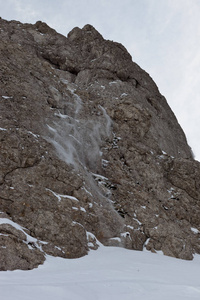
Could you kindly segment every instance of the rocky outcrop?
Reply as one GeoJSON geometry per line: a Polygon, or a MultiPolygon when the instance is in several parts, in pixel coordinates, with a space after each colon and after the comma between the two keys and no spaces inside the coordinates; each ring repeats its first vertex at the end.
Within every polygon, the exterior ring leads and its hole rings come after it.
{"type": "Polygon", "coordinates": [[[200,164],[194,160],[184,134],[168,104],[149,75],[132,61],[131,56],[121,44],[105,40],[91,25],[86,25],[83,29],[75,28],[65,37],[59,34],[44,23],[38,22],[34,25],[11,21],[1,20],[0,59],[0,196],[0,257],[0,270],[31,269],[44,262],[46,254],[68,258],[76,258],[87,254],[90,249],[98,249],[98,240],[105,245],[119,246],[138,250],[163,251],[164,254],[185,259],[192,259],[194,253],[200,253],[199,188],[200,164]]]}

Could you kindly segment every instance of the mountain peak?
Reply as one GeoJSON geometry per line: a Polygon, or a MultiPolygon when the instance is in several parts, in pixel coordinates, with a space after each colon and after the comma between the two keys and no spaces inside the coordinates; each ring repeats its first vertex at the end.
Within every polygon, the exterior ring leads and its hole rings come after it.
{"type": "Polygon", "coordinates": [[[103,40],[103,38],[101,34],[91,25],[87,24],[81,29],[78,27],[76,27],[69,32],[68,37],[71,41],[77,40],[81,38],[83,39],[87,39],[91,40],[98,39],[103,40]],[[87,34],[86,36],[84,35],[87,34]]]}
{"type": "Polygon", "coordinates": [[[160,93],[152,78],[134,62],[125,47],[118,43],[105,40],[92,25],[85,25],[82,29],[75,27],[66,37],[58,33],[40,20],[34,25],[0,19],[0,38],[1,62],[0,101],[1,120],[0,137],[1,142],[0,155],[0,251],[0,270],[29,269],[36,267],[45,260],[45,254],[67,258],[77,258],[87,254],[89,250],[98,248],[98,241],[108,246],[119,246],[134,250],[146,249],[154,252],[161,251],[166,255],[184,259],[192,259],[194,253],[200,253],[200,226],[199,219],[200,207],[198,199],[200,198],[200,164],[194,160],[184,134],[166,100],[160,93]]]}

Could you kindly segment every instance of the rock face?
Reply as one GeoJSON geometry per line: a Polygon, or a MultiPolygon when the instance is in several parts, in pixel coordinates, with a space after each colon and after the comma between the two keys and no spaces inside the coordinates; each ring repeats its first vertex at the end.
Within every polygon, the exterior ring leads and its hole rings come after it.
{"type": "Polygon", "coordinates": [[[200,163],[194,160],[184,134],[166,101],[149,75],[136,64],[124,47],[120,44],[105,40],[91,25],[86,25],[83,29],[75,28],[69,33],[67,38],[59,34],[44,23],[38,22],[34,25],[0,19],[0,149],[0,270],[31,269],[44,262],[46,254],[68,258],[77,258],[87,254],[90,249],[98,249],[98,240],[105,245],[113,245],[139,250],[162,251],[166,255],[184,259],[192,259],[194,253],[200,253],[200,163]]]}

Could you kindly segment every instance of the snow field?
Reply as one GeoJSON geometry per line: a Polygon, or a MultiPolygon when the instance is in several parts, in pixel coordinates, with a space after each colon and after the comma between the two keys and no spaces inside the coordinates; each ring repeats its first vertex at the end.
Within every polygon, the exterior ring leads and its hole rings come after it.
{"type": "Polygon", "coordinates": [[[48,256],[46,262],[37,269],[29,271],[22,271],[18,270],[14,271],[0,272],[0,282],[1,300],[12,300],[16,299],[25,300],[82,300],[165,300],[187,300],[200,299],[200,256],[196,255],[193,261],[185,261],[147,252],[142,252],[110,247],[105,247],[101,245],[97,251],[90,251],[87,256],[77,259],[65,259],[52,257],[48,256]]]}

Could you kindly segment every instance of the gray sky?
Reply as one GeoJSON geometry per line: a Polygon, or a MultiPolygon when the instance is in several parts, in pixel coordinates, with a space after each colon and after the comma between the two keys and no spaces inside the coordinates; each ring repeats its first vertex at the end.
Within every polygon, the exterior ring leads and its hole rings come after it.
{"type": "Polygon", "coordinates": [[[187,137],[189,145],[191,146],[197,160],[200,160],[200,49],[200,0],[98,0],[0,0],[0,16],[5,19],[9,20],[14,19],[23,22],[34,23],[38,20],[42,20],[62,34],[67,35],[70,30],[75,26],[82,27],[86,24],[91,24],[107,39],[113,40],[121,43],[125,46],[132,56],[133,60],[149,73],[159,87],[160,92],[164,95],[175,114],[187,137]]]}

